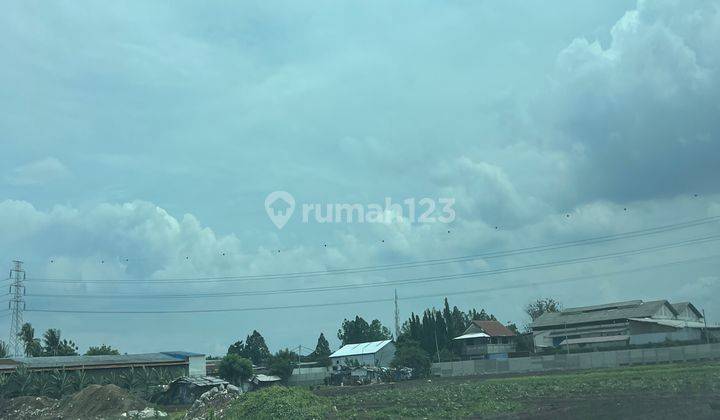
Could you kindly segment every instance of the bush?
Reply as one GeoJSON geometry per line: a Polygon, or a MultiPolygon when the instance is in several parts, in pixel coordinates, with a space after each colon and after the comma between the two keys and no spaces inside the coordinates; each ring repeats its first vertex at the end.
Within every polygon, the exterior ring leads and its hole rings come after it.
{"type": "Polygon", "coordinates": [[[278,351],[276,355],[272,356],[269,362],[270,373],[279,376],[284,381],[288,380],[297,364],[297,355],[286,348],[285,350],[278,351]]]}
{"type": "Polygon", "coordinates": [[[395,368],[400,368],[407,367],[413,369],[413,377],[426,377],[430,374],[431,361],[427,353],[422,349],[418,343],[410,340],[406,340],[398,344],[395,355],[395,357],[391,363],[391,366],[395,368]]]}
{"type": "Polygon", "coordinates": [[[298,388],[288,388],[281,386],[274,386],[257,391],[244,394],[226,410],[225,418],[234,418],[273,419],[281,418],[298,419],[311,419],[326,418],[330,410],[330,405],[326,399],[315,395],[306,389],[298,388]]]}
{"type": "Polygon", "coordinates": [[[218,372],[220,377],[236,385],[241,385],[243,381],[249,379],[253,373],[253,366],[251,361],[236,354],[229,354],[223,358],[218,367],[218,372]]]}

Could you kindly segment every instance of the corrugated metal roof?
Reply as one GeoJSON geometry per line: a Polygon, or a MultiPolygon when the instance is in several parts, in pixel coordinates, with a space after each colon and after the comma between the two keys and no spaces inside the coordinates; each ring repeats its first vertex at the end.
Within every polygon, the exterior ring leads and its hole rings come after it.
{"type": "Polygon", "coordinates": [[[486,338],[491,336],[487,334],[482,332],[478,333],[475,333],[465,334],[454,338],[454,340],[458,340],[476,338],[486,338]]]}
{"type": "Polygon", "coordinates": [[[212,386],[225,385],[229,383],[227,381],[216,377],[208,376],[200,376],[198,377],[182,377],[177,379],[172,382],[175,383],[184,383],[191,384],[197,386],[203,387],[212,386]]]}
{"type": "Polygon", "coordinates": [[[486,333],[491,336],[496,337],[504,337],[515,336],[515,333],[497,320],[473,320],[473,324],[482,329],[486,333]]]}
{"type": "Polygon", "coordinates": [[[563,340],[560,344],[560,346],[567,345],[577,344],[600,343],[609,342],[624,341],[629,339],[629,335],[617,335],[613,336],[606,336],[590,337],[569,339],[563,340]]]}
{"type": "Polygon", "coordinates": [[[617,319],[644,318],[650,317],[657,313],[665,304],[671,312],[676,312],[674,308],[665,300],[657,300],[648,302],[636,301],[621,302],[611,304],[592,306],[581,308],[574,308],[560,312],[549,312],[544,314],[531,324],[532,328],[555,326],[560,326],[613,320],[617,319]]]}
{"type": "MultiPolygon", "coordinates": [[[[17,357],[9,358],[9,360],[25,365],[30,368],[40,369],[45,368],[57,368],[81,366],[96,366],[126,364],[142,364],[169,363],[185,361],[187,357],[180,354],[181,352],[173,353],[157,353],[114,355],[80,356],[62,356],[40,357],[17,357]]],[[[0,364],[0,369],[7,367],[15,368],[15,366],[0,364]]]]}
{"type": "Polygon", "coordinates": [[[369,342],[365,343],[349,344],[344,346],[335,352],[330,355],[331,358],[336,357],[353,356],[358,355],[369,354],[373,354],[377,352],[383,348],[387,345],[393,341],[391,340],[382,340],[384,341],[369,342]]]}

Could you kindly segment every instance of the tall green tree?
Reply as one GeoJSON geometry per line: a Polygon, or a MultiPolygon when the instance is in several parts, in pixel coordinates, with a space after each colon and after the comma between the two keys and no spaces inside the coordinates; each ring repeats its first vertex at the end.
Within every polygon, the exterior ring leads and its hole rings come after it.
{"type": "Polygon", "coordinates": [[[218,367],[218,372],[220,377],[227,380],[233,384],[242,386],[242,383],[249,379],[253,374],[253,367],[252,363],[249,359],[243,358],[236,354],[227,354],[221,361],[218,367]]]}
{"type": "Polygon", "coordinates": [[[329,343],[322,332],[318,338],[317,343],[315,349],[309,356],[310,360],[312,360],[323,366],[329,366],[330,362],[329,355],[333,352],[330,350],[329,343]]]}
{"type": "Polygon", "coordinates": [[[386,340],[393,338],[389,329],[381,324],[379,320],[375,319],[368,324],[362,317],[356,316],[354,320],[345,319],[342,324],[337,334],[343,345],[366,342],[386,340]]]}
{"type": "Polygon", "coordinates": [[[478,310],[473,308],[466,313],[454,306],[452,310],[446,297],[444,298],[442,311],[432,308],[427,309],[420,315],[412,313],[410,317],[403,325],[399,339],[407,339],[417,343],[433,360],[450,358],[454,355],[459,355],[461,348],[461,344],[453,339],[463,333],[469,326],[473,320],[496,320],[494,316],[483,309],[478,310]]]}
{"type": "Polygon", "coordinates": [[[43,354],[49,356],[64,356],[77,355],[78,346],[72,341],[62,339],[60,330],[51,328],[46,331],[43,336],[44,347],[43,350],[43,354]]]}
{"type": "Polygon", "coordinates": [[[257,330],[253,330],[252,334],[247,336],[245,342],[241,341],[237,341],[228,348],[228,354],[235,354],[241,357],[249,359],[256,365],[260,365],[266,362],[270,358],[271,354],[262,335],[257,330]]]}
{"type": "Polygon", "coordinates": [[[39,339],[35,338],[35,331],[30,323],[24,323],[21,328],[19,335],[23,343],[24,352],[27,357],[35,357],[42,356],[43,352],[42,344],[39,339]]]}

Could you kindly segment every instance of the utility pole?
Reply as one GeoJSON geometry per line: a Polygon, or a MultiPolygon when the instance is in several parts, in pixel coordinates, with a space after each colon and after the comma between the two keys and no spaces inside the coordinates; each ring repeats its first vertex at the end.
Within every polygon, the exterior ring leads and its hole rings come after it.
{"type": "Polygon", "coordinates": [[[25,293],[25,287],[23,283],[25,279],[25,272],[22,268],[22,261],[15,260],[10,271],[10,278],[12,282],[10,286],[10,298],[9,305],[11,312],[10,345],[11,350],[14,356],[18,357],[22,355],[21,350],[21,341],[20,334],[23,323],[23,311],[25,307],[24,297],[25,293]]]}
{"type": "Polygon", "coordinates": [[[707,317],[706,319],[704,308],[702,310],[703,319],[704,321],[706,341],[707,344],[710,344],[710,338],[708,329],[707,324],[707,317]]]}
{"type": "Polygon", "coordinates": [[[395,337],[396,341],[399,337],[400,333],[400,324],[399,315],[398,300],[397,289],[395,289],[394,292],[394,305],[395,327],[395,337]]]}

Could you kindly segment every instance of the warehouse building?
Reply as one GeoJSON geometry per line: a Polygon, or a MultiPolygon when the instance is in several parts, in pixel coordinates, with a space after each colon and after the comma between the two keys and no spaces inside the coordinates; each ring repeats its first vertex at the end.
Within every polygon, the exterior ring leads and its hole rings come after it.
{"type": "Polygon", "coordinates": [[[333,367],[347,365],[356,363],[362,366],[369,366],[388,367],[393,359],[395,354],[395,346],[391,339],[381,341],[351,344],[344,346],[329,356],[332,363],[333,367]]]}
{"type": "MultiPolygon", "coordinates": [[[[571,350],[613,348],[635,345],[642,345],[672,341],[679,342],[697,342],[702,340],[708,328],[701,312],[690,302],[672,304],[665,300],[648,301],[634,300],[591,306],[570,308],[557,312],[545,313],[532,323],[533,338],[536,349],[559,347],[567,348],[571,350]]],[[[710,327],[714,330],[719,327],[710,327]]]]}
{"type": "Polygon", "coordinates": [[[131,370],[144,368],[161,370],[171,377],[188,376],[206,376],[205,355],[201,354],[179,351],[169,352],[137,354],[86,356],[21,357],[0,359],[0,374],[11,373],[21,366],[32,372],[51,372],[57,370],[62,370],[67,372],[80,371],[94,377],[100,377],[113,374],[117,375],[131,370]]]}

